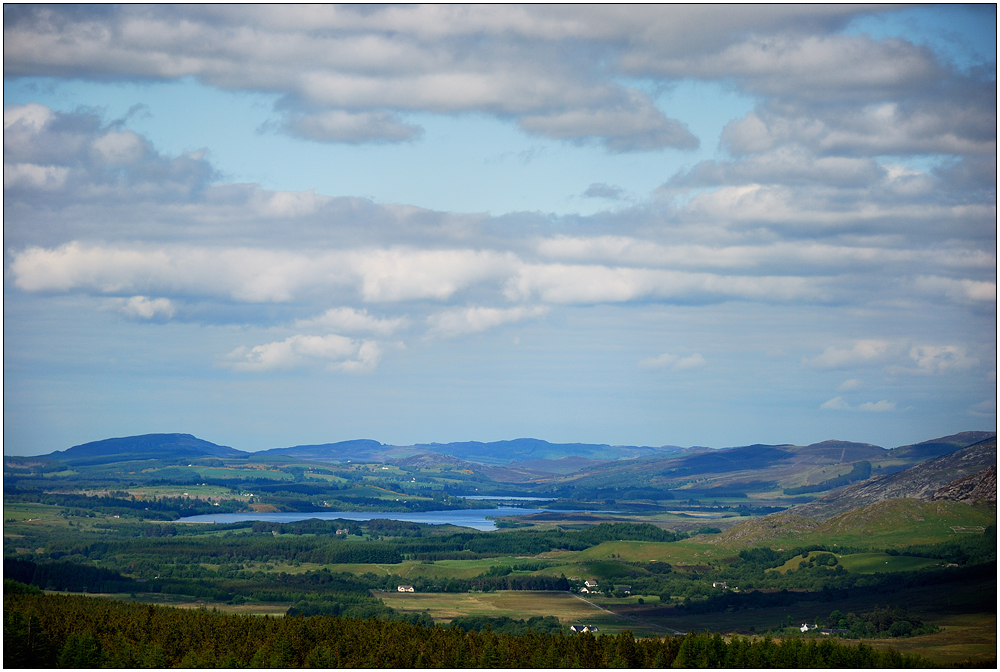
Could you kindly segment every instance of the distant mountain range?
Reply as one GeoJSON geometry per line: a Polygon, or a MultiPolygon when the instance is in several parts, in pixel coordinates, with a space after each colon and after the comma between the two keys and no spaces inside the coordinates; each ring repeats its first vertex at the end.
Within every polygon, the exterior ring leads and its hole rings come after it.
{"type": "Polygon", "coordinates": [[[559,444],[531,438],[491,442],[436,443],[394,446],[367,439],[269,449],[252,453],[202,440],[189,434],[151,434],[100,440],[42,456],[69,463],[98,464],[118,461],[172,458],[192,459],[200,457],[269,459],[275,458],[330,462],[363,461],[409,461],[421,456],[426,460],[486,467],[500,481],[510,472],[509,482],[525,481],[540,473],[570,474],[584,469],[587,473],[579,484],[597,487],[606,482],[628,480],[676,486],[697,475],[715,475],[718,486],[728,478],[751,478],[741,485],[752,487],[752,479],[766,469],[769,479],[807,468],[895,458],[904,466],[945,455],[994,437],[995,432],[964,432],[890,450],[870,444],[831,440],[805,446],[786,444],[744,446],[724,449],[634,446],[577,443],[559,444]]]}

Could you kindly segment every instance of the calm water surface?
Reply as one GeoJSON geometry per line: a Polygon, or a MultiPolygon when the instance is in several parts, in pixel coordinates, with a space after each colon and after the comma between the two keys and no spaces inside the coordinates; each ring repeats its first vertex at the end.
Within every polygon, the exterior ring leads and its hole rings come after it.
{"type": "Polygon", "coordinates": [[[215,523],[222,524],[254,520],[285,523],[311,519],[327,520],[342,519],[357,521],[364,521],[378,518],[409,522],[433,524],[448,524],[473,528],[484,531],[492,531],[496,529],[494,522],[486,517],[525,515],[544,512],[538,509],[515,507],[499,507],[495,509],[476,509],[418,512],[313,512],[257,513],[253,512],[191,516],[175,521],[182,523],[215,523]]]}

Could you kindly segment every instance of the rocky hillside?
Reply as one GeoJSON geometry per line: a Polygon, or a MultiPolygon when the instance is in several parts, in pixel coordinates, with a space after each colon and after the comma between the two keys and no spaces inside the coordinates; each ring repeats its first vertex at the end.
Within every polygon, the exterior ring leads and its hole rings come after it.
{"type": "MultiPolygon", "coordinates": [[[[929,500],[941,489],[954,481],[973,475],[987,467],[996,465],[997,458],[996,436],[891,475],[875,477],[853,485],[809,503],[790,508],[787,512],[823,521],[844,512],[893,498],[915,498],[929,500]]],[[[995,480],[994,476],[994,495],[995,500],[995,480]]]]}
{"type": "Polygon", "coordinates": [[[931,497],[931,501],[948,500],[972,504],[979,501],[997,502],[997,467],[993,465],[970,476],[958,479],[939,489],[931,497]]]}

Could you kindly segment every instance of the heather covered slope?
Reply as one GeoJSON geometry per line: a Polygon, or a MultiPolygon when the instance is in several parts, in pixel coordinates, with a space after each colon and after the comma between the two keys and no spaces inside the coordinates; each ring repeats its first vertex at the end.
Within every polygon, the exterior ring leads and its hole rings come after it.
{"type": "Polygon", "coordinates": [[[788,512],[824,521],[840,513],[890,499],[899,498],[931,499],[936,491],[954,481],[976,473],[987,467],[997,465],[996,437],[986,440],[927,461],[900,472],[885,476],[878,476],[850,486],[812,502],[792,507],[788,512]]]}
{"type": "Polygon", "coordinates": [[[881,501],[840,513],[822,522],[789,512],[746,520],[711,539],[710,543],[729,548],[748,548],[756,546],[789,547],[810,545],[860,547],[876,545],[887,547],[934,543],[951,540],[961,531],[982,531],[987,527],[996,523],[995,513],[979,510],[967,504],[947,500],[925,501],[912,498],[895,498],[881,501]]]}
{"type": "Polygon", "coordinates": [[[996,503],[997,499],[997,466],[993,465],[970,476],[958,479],[937,490],[931,497],[931,501],[946,500],[956,501],[971,504],[980,501],[996,503]]]}

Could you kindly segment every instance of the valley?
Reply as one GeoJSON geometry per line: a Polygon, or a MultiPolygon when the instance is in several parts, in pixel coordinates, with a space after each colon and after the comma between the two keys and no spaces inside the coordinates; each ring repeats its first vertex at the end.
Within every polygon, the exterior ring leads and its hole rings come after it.
{"type": "Polygon", "coordinates": [[[184,435],[150,435],[88,444],[40,457],[4,456],[4,577],[13,590],[4,614],[18,612],[18,585],[52,596],[74,595],[224,614],[355,617],[428,626],[485,627],[515,635],[530,627],[570,635],[570,626],[596,627],[601,636],[661,637],[708,630],[730,636],[857,641],[923,656],[934,665],[989,664],[995,660],[996,548],[995,434],[969,432],[893,449],[834,441],[808,446],[750,446],[727,449],[614,447],[509,441],[510,454],[484,443],[394,447],[366,441],[246,453],[184,435]],[[490,448],[490,464],[473,461],[490,448]],[[819,624],[818,630],[801,632],[801,623],[819,624]]]}

